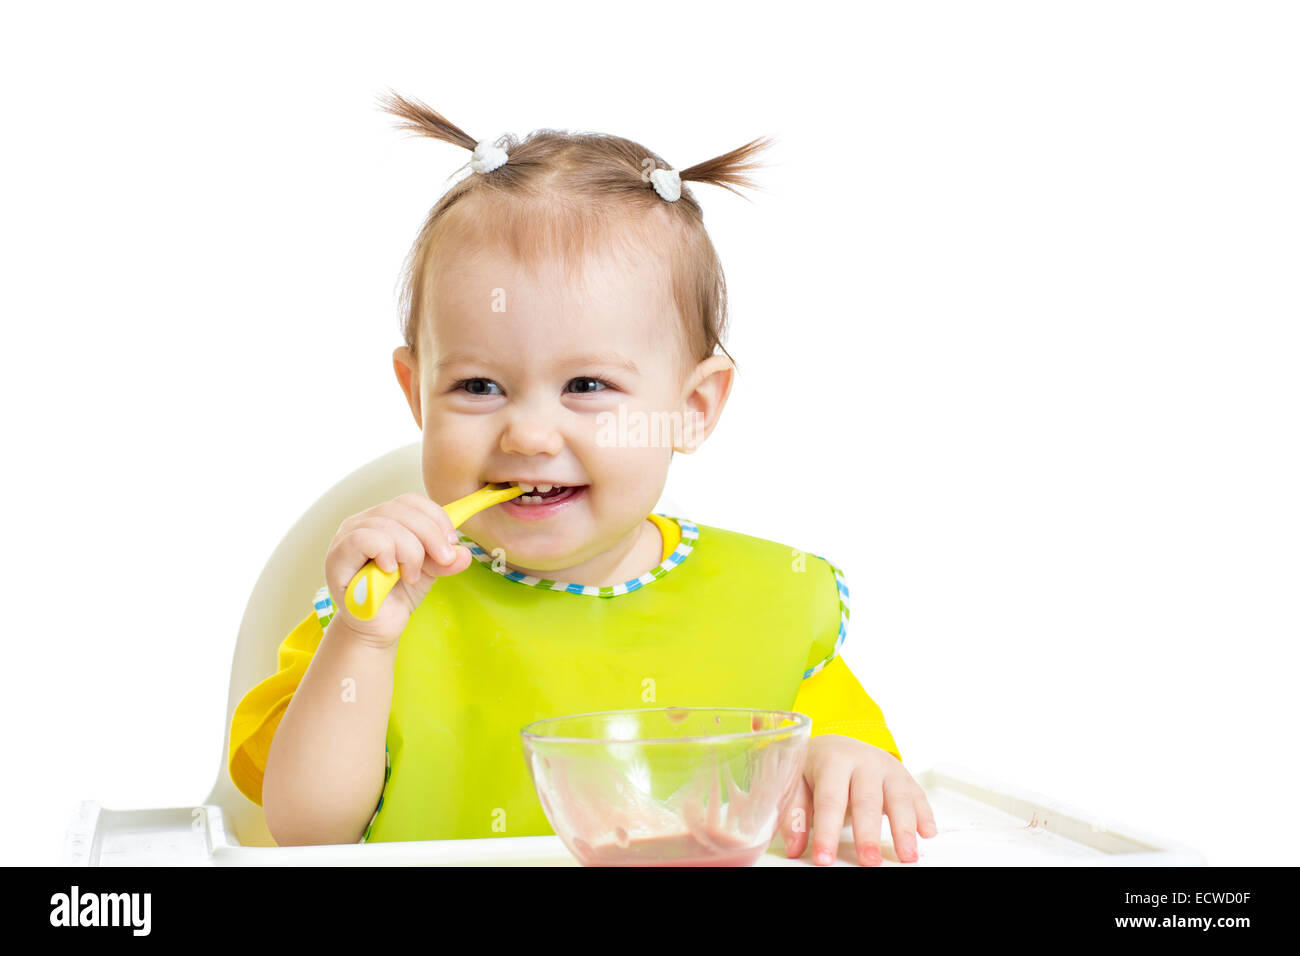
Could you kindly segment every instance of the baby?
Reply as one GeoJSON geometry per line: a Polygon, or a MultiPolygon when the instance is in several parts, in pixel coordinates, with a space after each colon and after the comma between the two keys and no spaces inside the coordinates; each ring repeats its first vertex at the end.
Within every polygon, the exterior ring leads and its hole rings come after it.
{"type": "Polygon", "coordinates": [[[762,140],[677,173],[642,145],[618,137],[539,130],[522,141],[479,142],[423,104],[390,93],[384,104],[408,129],[473,150],[472,170],[434,206],[409,256],[403,300],[405,343],[394,352],[394,369],[422,437],[423,488],[355,514],[342,523],[324,558],[327,595],[280,647],[280,671],[247,693],[231,722],[230,773],[239,789],[263,807],[268,829],[279,845],[552,834],[522,757],[519,729],[534,720],[566,714],[672,705],[797,710],[815,718],[801,783],[781,826],[789,856],[803,855],[811,822],[815,863],[832,863],[848,811],[860,864],[880,864],[881,814],[887,814],[898,859],[917,860],[916,838],[938,832],[926,796],[905,768],[882,715],[835,652],[845,636],[848,592],[838,567],[780,544],[655,513],[674,452],[692,453],[716,426],[731,388],[734,365],[721,344],[726,318],[724,275],[686,181],[742,186],[762,140]],[[350,579],[371,559],[402,577],[371,620],[356,620],[343,605],[350,579]],[[494,482],[518,483],[529,493],[478,513],[455,531],[442,505],[494,482]]]}

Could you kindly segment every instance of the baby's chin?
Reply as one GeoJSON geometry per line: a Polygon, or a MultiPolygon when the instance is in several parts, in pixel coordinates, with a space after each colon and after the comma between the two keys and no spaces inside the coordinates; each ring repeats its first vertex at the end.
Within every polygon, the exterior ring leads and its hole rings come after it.
{"type": "MultiPolygon", "coordinates": [[[[558,535],[551,543],[534,537],[515,536],[507,532],[495,542],[495,546],[501,549],[501,556],[509,567],[528,573],[542,572],[547,576],[553,576],[550,572],[560,572],[573,567],[595,556],[599,551],[592,551],[591,541],[570,541],[558,535]]],[[[488,548],[489,555],[495,549],[488,548]]]]}
{"type": "Polygon", "coordinates": [[[579,564],[591,550],[593,538],[589,528],[556,528],[518,527],[507,521],[492,522],[476,532],[465,525],[462,529],[490,555],[496,552],[513,568],[547,571],[560,570],[579,564]]]}
{"type": "Polygon", "coordinates": [[[547,578],[563,580],[563,572],[597,558],[617,545],[625,534],[636,529],[600,529],[584,522],[581,526],[541,528],[520,527],[508,521],[495,523],[483,532],[483,540],[475,539],[490,556],[496,550],[510,569],[547,578]]]}

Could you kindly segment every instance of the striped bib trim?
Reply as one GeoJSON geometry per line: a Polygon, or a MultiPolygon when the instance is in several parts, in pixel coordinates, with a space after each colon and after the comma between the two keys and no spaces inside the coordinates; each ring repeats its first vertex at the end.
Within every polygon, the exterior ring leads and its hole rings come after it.
{"type": "Polygon", "coordinates": [[[470,537],[458,532],[462,544],[466,546],[477,561],[507,579],[523,585],[545,590],[558,591],[595,597],[607,598],[629,593],[655,581],[682,563],[692,551],[699,537],[699,527],[687,519],[664,515],[660,515],[676,522],[681,530],[681,539],[672,553],[656,567],[638,577],[613,586],[597,587],[540,578],[506,568],[504,560],[495,568],[493,556],[482,549],[470,537]]]}
{"type": "Polygon", "coordinates": [[[813,554],[829,565],[834,572],[837,588],[840,607],[840,627],[835,645],[830,654],[816,665],[805,672],[804,677],[806,679],[816,674],[834,659],[847,635],[847,625],[849,618],[849,590],[845,582],[842,570],[828,559],[822,556],[813,554]]]}

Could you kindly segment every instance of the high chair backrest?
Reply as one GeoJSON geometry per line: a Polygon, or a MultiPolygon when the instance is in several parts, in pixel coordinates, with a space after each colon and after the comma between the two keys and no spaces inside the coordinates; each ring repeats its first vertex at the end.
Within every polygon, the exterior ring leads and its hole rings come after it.
{"type": "Polygon", "coordinates": [[[388,453],[359,468],[333,486],[294,523],[267,562],[248,600],[236,643],[225,719],[222,728],[222,755],[216,782],[205,803],[221,807],[228,835],[243,845],[274,846],[260,808],[236,789],[228,774],[229,732],[235,706],[251,688],[277,671],[277,647],[311,610],[314,593],[325,583],[323,563],[326,551],[340,524],[352,514],[412,491],[423,493],[419,441],[388,453]]]}
{"type": "MultiPolygon", "coordinates": [[[[424,493],[421,471],[421,442],[416,442],[372,460],[334,485],[295,522],[268,560],[247,603],[235,648],[226,714],[221,730],[221,759],[215,784],[204,803],[221,807],[228,837],[244,846],[274,846],[261,809],[236,789],[227,772],[230,723],[236,706],[248,690],[276,672],[278,646],[310,611],[315,593],[324,583],[323,558],[340,524],[350,515],[408,492],[424,493]]],[[[666,494],[654,510],[673,515],[682,514],[666,494]]]]}

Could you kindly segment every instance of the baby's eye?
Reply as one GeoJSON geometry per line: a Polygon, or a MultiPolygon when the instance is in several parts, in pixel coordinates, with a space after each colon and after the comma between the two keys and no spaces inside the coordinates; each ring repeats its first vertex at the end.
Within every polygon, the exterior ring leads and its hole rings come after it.
{"type": "MultiPolygon", "coordinates": [[[[591,377],[578,377],[570,380],[570,384],[576,383],[594,383],[609,388],[615,387],[610,383],[600,379],[591,377]]],[[[580,393],[590,393],[598,390],[598,389],[587,387],[584,387],[574,390],[580,393]]]]}
{"type": "MultiPolygon", "coordinates": [[[[484,383],[488,386],[493,386],[499,388],[494,381],[483,378],[472,378],[458,381],[453,387],[453,391],[459,389],[463,386],[475,386],[479,383],[484,383]]],[[[481,391],[476,388],[467,388],[466,391],[470,394],[483,395],[494,393],[481,391]]]]}

